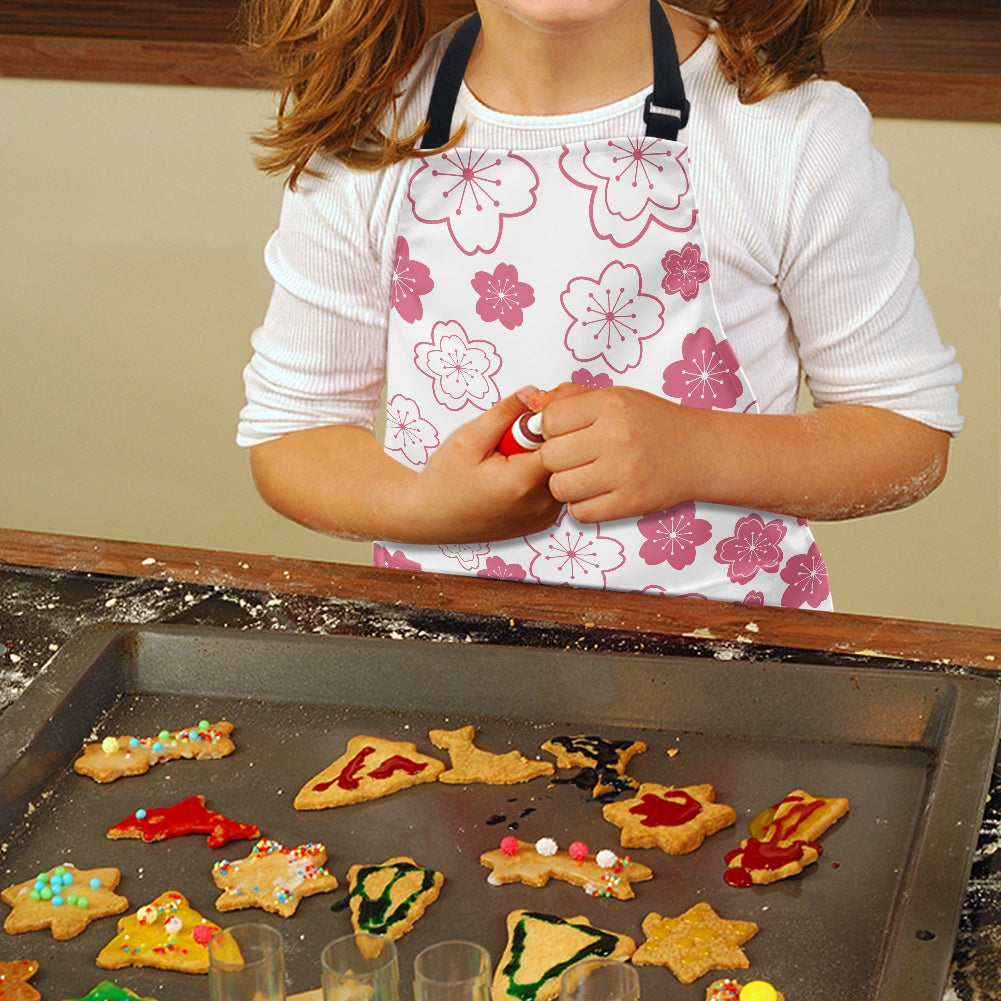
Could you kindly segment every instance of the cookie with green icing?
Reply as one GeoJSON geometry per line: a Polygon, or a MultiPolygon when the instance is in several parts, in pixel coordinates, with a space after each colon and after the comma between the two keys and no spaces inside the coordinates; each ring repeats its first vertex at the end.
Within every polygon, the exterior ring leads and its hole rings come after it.
{"type": "Polygon", "coordinates": [[[103,981],[98,984],[86,995],[78,999],[67,999],[67,1001],[157,1001],[153,998],[140,996],[126,988],[119,987],[109,981],[103,981]]]}
{"type": "Polygon", "coordinates": [[[411,930],[430,904],[438,898],[444,878],[442,873],[420,867],[412,858],[405,856],[391,858],[378,865],[353,865],[348,871],[347,877],[352,925],[356,931],[383,935],[395,941],[411,930]]]}
{"type": "Polygon", "coordinates": [[[495,972],[491,990],[491,1001],[550,1001],[559,995],[561,974],[573,964],[588,958],[608,958],[627,960],[635,950],[636,942],[628,936],[592,926],[586,917],[561,918],[553,915],[525,910],[515,910],[507,916],[507,945],[495,972]]]}

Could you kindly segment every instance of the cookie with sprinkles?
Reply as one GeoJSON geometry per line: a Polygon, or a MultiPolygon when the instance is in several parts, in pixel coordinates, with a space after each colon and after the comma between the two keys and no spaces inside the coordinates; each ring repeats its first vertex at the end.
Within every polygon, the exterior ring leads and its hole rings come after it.
{"type": "Polygon", "coordinates": [[[118,920],[118,934],[98,953],[96,964],[103,969],[120,969],[131,966],[146,967],[196,974],[208,973],[208,944],[221,927],[206,919],[189,905],[187,898],[178,891],[168,890],[134,913],[118,920]]]}
{"type": "Polygon", "coordinates": [[[93,921],[125,911],[129,905],[128,899],[114,892],[120,880],[120,871],[116,868],[79,869],[69,861],[39,873],[36,877],[5,888],[0,894],[0,899],[13,908],[4,921],[4,929],[9,935],[49,928],[55,940],[67,940],[79,934],[93,921]]]}
{"type": "Polygon", "coordinates": [[[26,982],[38,971],[38,963],[33,960],[24,959],[16,961],[0,961],[0,997],[5,1001],[40,1001],[42,995],[26,982]]]}
{"type": "Polygon", "coordinates": [[[785,1001],[784,995],[769,983],[761,980],[750,981],[743,985],[731,978],[725,978],[713,982],[707,989],[704,1001],[785,1001]]]}
{"type": "Polygon", "coordinates": [[[76,999],[67,999],[67,1001],[157,1001],[153,998],[141,996],[126,988],[117,986],[106,980],[99,983],[83,997],[76,999]]]}
{"type": "Polygon", "coordinates": [[[338,878],[326,869],[327,854],[323,843],[309,843],[290,848],[270,839],[260,839],[247,857],[233,861],[220,861],[212,869],[213,880],[223,892],[214,905],[221,912],[257,907],[284,917],[292,917],[302,898],[334,890],[338,885],[338,878]]]}
{"type": "Polygon", "coordinates": [[[82,753],[73,763],[74,770],[101,783],[111,782],[119,778],[143,774],[157,763],[181,759],[217,759],[231,754],[236,748],[230,736],[234,728],[233,723],[222,721],[212,724],[203,719],[197,726],[176,730],[162,730],[156,736],[140,737],[132,735],[109,736],[85,746],[82,753]]]}
{"type": "Polygon", "coordinates": [[[231,841],[260,837],[260,831],[257,826],[232,820],[205,806],[205,796],[195,795],[167,807],[155,808],[141,808],[107,830],[108,839],[140,838],[147,843],[196,833],[208,835],[207,841],[209,848],[218,848],[231,841]]]}

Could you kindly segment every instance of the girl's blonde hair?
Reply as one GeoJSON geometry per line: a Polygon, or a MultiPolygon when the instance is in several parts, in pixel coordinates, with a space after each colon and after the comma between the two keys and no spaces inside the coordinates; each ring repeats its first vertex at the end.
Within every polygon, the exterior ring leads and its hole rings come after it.
{"type": "MultiPolygon", "coordinates": [[[[266,70],[280,97],[273,126],[254,137],[263,150],[256,162],[266,173],[289,174],[287,181],[292,187],[314,153],[321,150],[356,168],[377,169],[413,155],[421,131],[399,135],[394,111],[402,82],[415,63],[432,30],[444,26],[433,21],[434,0],[244,0],[249,42],[256,64],[266,70]]],[[[752,103],[826,73],[822,47],[845,22],[867,9],[869,0],[676,0],[679,6],[714,19],[721,67],[744,103],[752,103]]]]}

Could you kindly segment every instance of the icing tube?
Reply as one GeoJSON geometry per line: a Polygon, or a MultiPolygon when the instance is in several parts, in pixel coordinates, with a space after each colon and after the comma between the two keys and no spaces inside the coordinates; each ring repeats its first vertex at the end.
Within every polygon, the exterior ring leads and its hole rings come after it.
{"type": "Polygon", "coordinates": [[[541,412],[526,412],[513,423],[504,434],[498,446],[498,451],[505,456],[509,456],[519,453],[533,451],[539,448],[545,439],[541,431],[541,412]]]}

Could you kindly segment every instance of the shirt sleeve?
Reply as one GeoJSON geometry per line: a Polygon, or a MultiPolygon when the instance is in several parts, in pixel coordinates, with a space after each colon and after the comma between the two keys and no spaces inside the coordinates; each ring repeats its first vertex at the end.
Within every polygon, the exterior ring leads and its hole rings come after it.
{"type": "Polygon", "coordinates": [[[872,143],[873,122],[865,106],[850,90],[828,83],[820,90],[823,104],[810,115],[787,211],[784,247],[778,278],[782,299],[791,317],[805,379],[817,407],[840,402],[885,408],[953,434],[962,427],[957,387],[962,375],[953,347],[942,342],[919,281],[912,224],[899,195],[890,185],[888,164],[872,143]]]}

